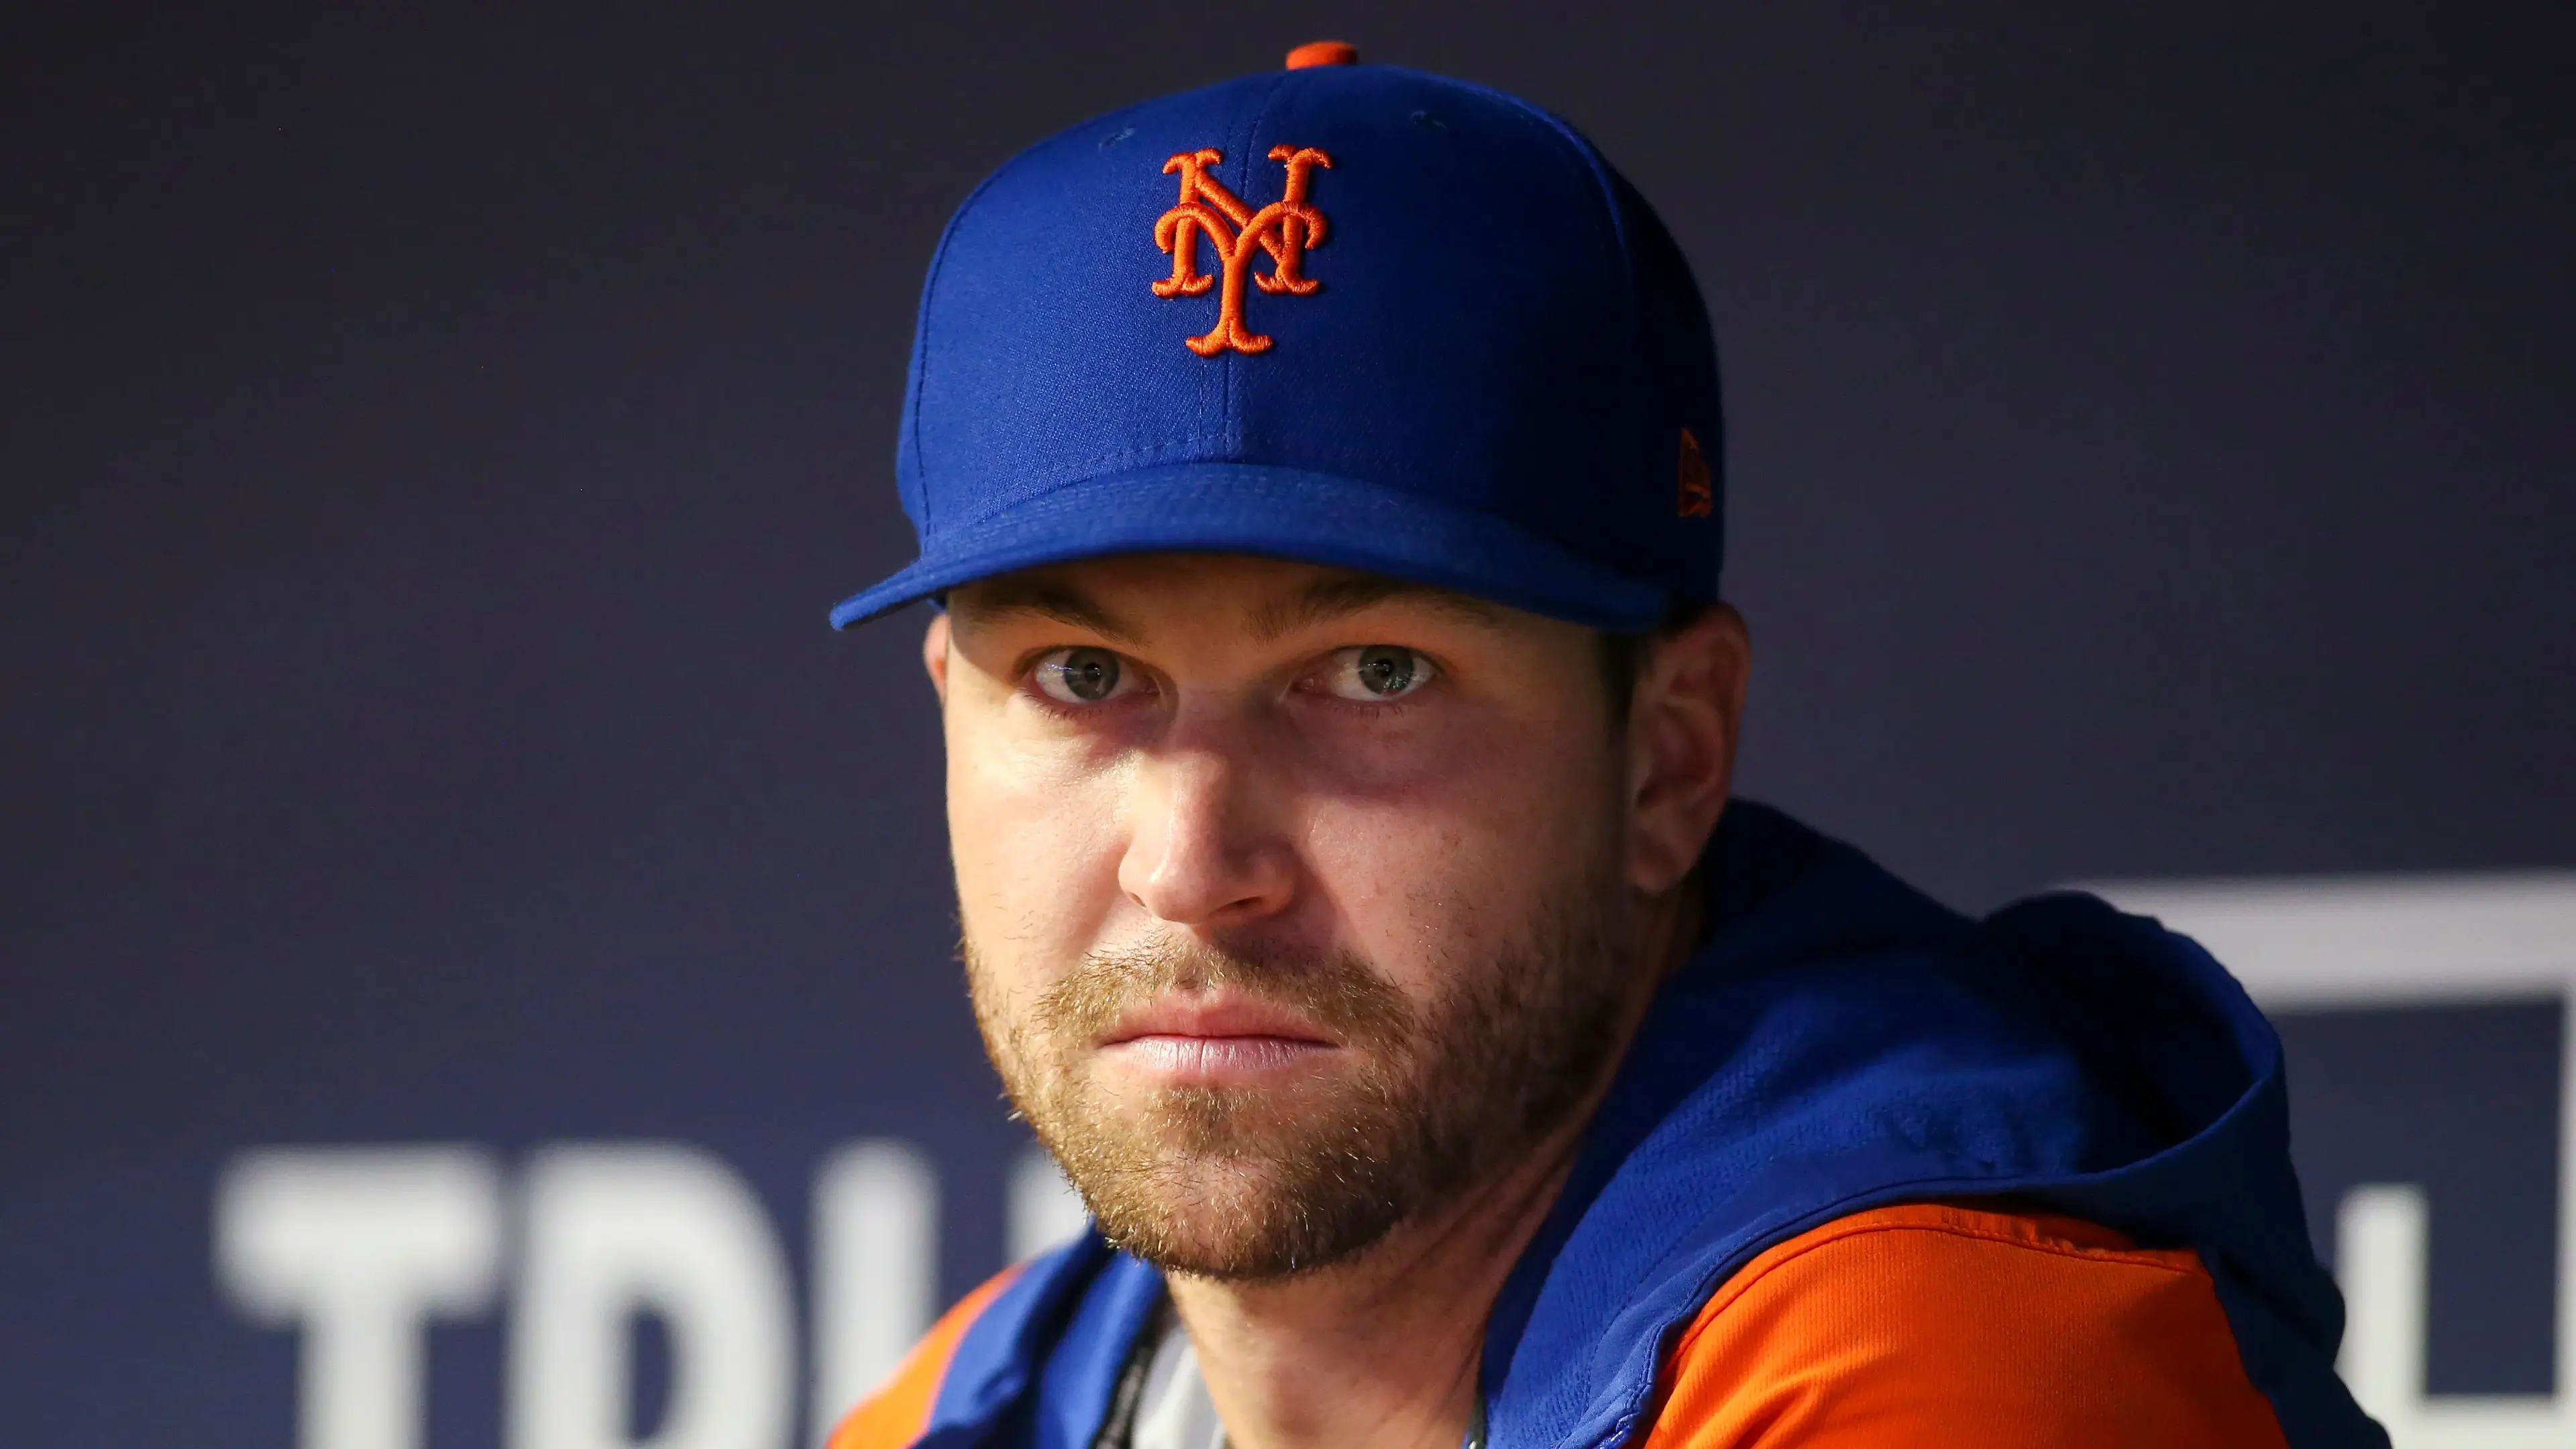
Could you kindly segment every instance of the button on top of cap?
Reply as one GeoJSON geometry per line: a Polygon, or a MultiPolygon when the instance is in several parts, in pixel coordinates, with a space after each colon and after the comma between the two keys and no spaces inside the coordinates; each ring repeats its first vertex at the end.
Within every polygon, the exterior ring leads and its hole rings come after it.
{"type": "Polygon", "coordinates": [[[1328,40],[1302,44],[1288,52],[1285,62],[1286,69],[1297,69],[1319,66],[1352,65],[1358,63],[1358,52],[1355,46],[1346,42],[1328,40]]]}

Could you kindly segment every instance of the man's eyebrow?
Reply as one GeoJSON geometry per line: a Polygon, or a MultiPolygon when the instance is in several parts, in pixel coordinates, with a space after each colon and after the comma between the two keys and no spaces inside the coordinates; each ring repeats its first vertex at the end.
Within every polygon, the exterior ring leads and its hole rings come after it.
{"type": "Polygon", "coordinates": [[[1142,632],[1073,588],[1053,582],[1005,579],[982,582],[969,594],[952,594],[947,603],[952,612],[977,622],[1015,616],[1045,620],[1081,629],[1111,642],[1133,647],[1142,643],[1142,632]]]}
{"type": "Polygon", "coordinates": [[[1444,588],[1370,574],[1346,574],[1317,580],[1285,598],[1261,605],[1251,612],[1250,627],[1255,640],[1269,643],[1302,628],[1308,628],[1391,600],[1417,603],[1468,625],[1489,630],[1504,626],[1504,610],[1483,600],[1444,588]]]}

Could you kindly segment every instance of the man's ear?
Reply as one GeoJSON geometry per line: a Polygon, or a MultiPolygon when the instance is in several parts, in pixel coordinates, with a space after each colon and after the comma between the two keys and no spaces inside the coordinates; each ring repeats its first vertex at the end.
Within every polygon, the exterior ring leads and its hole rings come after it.
{"type": "Polygon", "coordinates": [[[1741,616],[1731,605],[1717,604],[1677,630],[1657,636],[1639,673],[1629,715],[1631,825],[1627,866],[1631,885],[1647,895],[1659,895],[1684,881],[1698,859],[1728,799],[1750,664],[1750,639],[1741,616]]]}
{"type": "Polygon", "coordinates": [[[944,609],[935,611],[926,629],[923,641],[923,662],[938,697],[944,705],[947,689],[951,620],[950,616],[944,609]]]}

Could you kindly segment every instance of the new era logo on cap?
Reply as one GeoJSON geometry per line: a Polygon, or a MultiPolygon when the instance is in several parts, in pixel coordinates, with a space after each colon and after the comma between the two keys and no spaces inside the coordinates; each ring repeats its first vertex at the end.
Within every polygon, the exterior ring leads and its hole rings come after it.
{"type": "Polygon", "coordinates": [[[1722,539],[1717,372],[1705,314],[1685,261],[1643,199],[1567,124],[1493,90],[1398,68],[1358,65],[1349,46],[1326,42],[1294,53],[1292,68],[1149,102],[1067,131],[1015,157],[966,200],[943,237],[924,290],[897,456],[898,489],[922,543],[916,562],[833,611],[843,625],[974,579],[1053,562],[1141,550],[1243,551],[1389,573],[1604,628],[1647,628],[1679,601],[1715,598],[1722,539]]]}

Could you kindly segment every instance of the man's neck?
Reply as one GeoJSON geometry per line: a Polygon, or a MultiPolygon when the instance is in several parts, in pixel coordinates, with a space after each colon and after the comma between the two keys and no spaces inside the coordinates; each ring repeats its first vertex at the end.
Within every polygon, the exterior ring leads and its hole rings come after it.
{"type": "MultiPolygon", "coordinates": [[[[1403,1224],[1351,1261],[1278,1282],[1238,1283],[1172,1274],[1169,1288],[1232,1449],[1458,1449],[1475,1417],[1486,1324],[1505,1281],[1548,1215],[1571,1170],[1582,1137],[1612,1075],[1607,1070],[1566,1121],[1507,1167],[1436,1212],[1403,1224]]],[[[1695,945],[1701,920],[1695,887],[1649,912],[1643,956],[1659,968],[1645,973],[1622,1021],[1612,1071],[1642,1019],[1654,991],[1695,945]]]]}
{"type": "Polygon", "coordinates": [[[1434,1219],[1405,1223],[1357,1259],[1282,1282],[1244,1284],[1172,1275],[1169,1288],[1232,1449],[1458,1449],[1474,1417],[1485,1325],[1506,1278],[1545,1218],[1571,1167],[1579,1130],[1561,1131],[1545,1152],[1528,1154],[1508,1177],[1483,1186],[1434,1219]]]}

